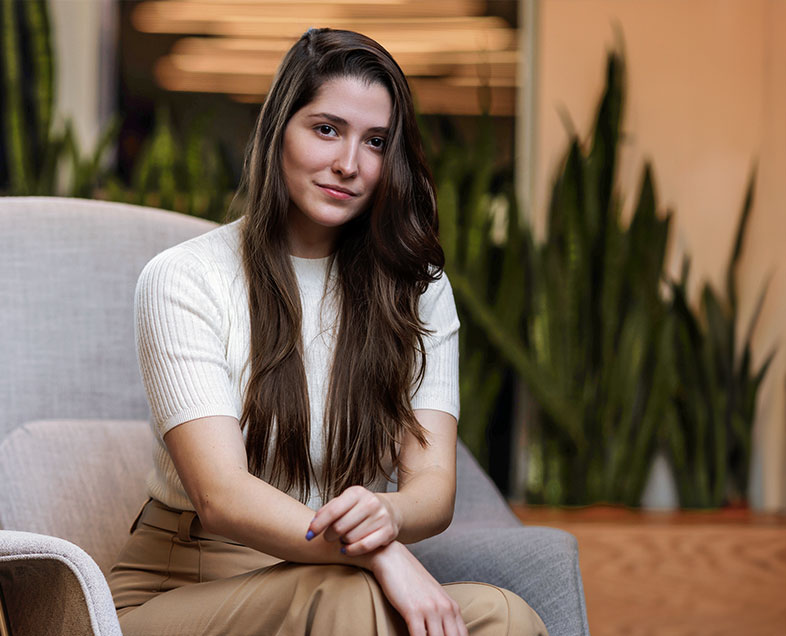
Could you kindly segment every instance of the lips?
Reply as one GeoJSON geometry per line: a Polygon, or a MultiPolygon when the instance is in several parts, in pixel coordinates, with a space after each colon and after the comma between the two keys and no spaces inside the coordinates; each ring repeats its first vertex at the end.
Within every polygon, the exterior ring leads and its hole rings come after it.
{"type": "Polygon", "coordinates": [[[328,194],[337,198],[345,198],[357,196],[357,193],[353,191],[343,187],[330,184],[323,184],[319,183],[315,184],[328,194]]]}

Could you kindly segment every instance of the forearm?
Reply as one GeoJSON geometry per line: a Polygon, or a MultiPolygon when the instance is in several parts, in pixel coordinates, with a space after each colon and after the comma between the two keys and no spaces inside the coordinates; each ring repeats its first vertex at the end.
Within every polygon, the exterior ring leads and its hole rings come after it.
{"type": "Polygon", "coordinates": [[[397,492],[383,493],[379,495],[388,500],[394,509],[399,525],[398,540],[403,543],[413,543],[431,537],[445,530],[449,525],[453,516],[455,496],[455,482],[452,475],[438,467],[422,469],[415,474],[409,475],[397,492]]]}
{"type": "MultiPolygon", "coordinates": [[[[298,501],[248,472],[246,450],[237,419],[224,416],[213,416],[189,421],[170,430],[164,438],[184,487],[205,529],[284,560],[305,563],[350,563],[350,558],[341,553],[339,544],[326,542],[323,538],[306,541],[306,534],[314,512],[298,501]]],[[[363,567],[369,567],[365,560],[354,558],[351,563],[363,567]]]]}
{"type": "Polygon", "coordinates": [[[306,533],[314,511],[288,495],[250,474],[246,473],[237,476],[211,493],[203,493],[195,503],[203,526],[210,531],[286,561],[305,563],[331,563],[348,564],[370,569],[369,558],[364,556],[348,557],[340,552],[341,544],[326,542],[323,536],[318,536],[310,541],[306,540],[306,533]]]}

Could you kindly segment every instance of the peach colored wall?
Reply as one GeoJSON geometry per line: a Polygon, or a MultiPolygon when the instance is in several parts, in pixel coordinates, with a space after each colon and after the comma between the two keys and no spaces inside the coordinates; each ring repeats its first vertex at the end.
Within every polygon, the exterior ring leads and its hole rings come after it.
{"type": "MultiPolygon", "coordinates": [[[[764,280],[772,275],[767,301],[756,333],[755,354],[758,363],[773,344],[785,348],[784,327],[786,318],[786,74],[786,2],[777,0],[541,0],[539,7],[537,119],[533,213],[536,224],[542,228],[549,185],[568,138],[559,112],[567,113],[580,134],[588,132],[602,87],[606,52],[616,41],[614,24],[621,28],[627,62],[628,94],[623,127],[628,138],[622,153],[619,186],[629,205],[635,197],[644,159],[652,159],[661,205],[674,209],[670,266],[675,273],[685,250],[692,256],[693,296],[704,279],[721,286],[749,172],[755,160],[759,163],[756,199],[739,281],[744,326],[764,280]]],[[[786,508],[786,456],[785,351],[779,352],[760,394],[756,433],[753,504],[768,509],[786,508]]]]}

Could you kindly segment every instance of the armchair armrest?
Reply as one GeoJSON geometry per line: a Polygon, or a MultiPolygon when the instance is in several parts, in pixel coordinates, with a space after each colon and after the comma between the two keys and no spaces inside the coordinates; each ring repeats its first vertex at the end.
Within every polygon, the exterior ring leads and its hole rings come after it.
{"type": "Polygon", "coordinates": [[[507,589],[521,596],[540,616],[551,636],[589,636],[583,587],[579,566],[577,542],[573,536],[561,530],[541,527],[496,527],[474,523],[455,523],[442,534],[410,546],[427,569],[442,583],[454,581],[481,581],[507,589]]]}
{"type": "Polygon", "coordinates": [[[114,606],[107,583],[99,568],[89,555],[76,545],[62,539],[40,534],[14,531],[0,531],[0,585],[5,603],[10,630],[13,636],[30,636],[40,634],[55,636],[87,635],[100,636],[122,636],[114,606]]]}
{"type": "Polygon", "coordinates": [[[463,444],[459,442],[457,448],[457,487],[456,506],[452,524],[444,533],[410,546],[413,552],[436,578],[443,583],[454,581],[480,581],[507,589],[519,595],[539,614],[551,636],[589,636],[585,602],[576,539],[568,533],[557,529],[523,526],[495,486],[463,444]]]}

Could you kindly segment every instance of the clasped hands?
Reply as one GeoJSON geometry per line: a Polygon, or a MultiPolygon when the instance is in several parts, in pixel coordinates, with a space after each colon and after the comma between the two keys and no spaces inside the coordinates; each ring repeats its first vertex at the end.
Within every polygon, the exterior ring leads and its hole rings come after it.
{"type": "Polygon", "coordinates": [[[369,553],[389,544],[397,538],[402,524],[402,514],[384,494],[374,493],[361,486],[352,486],[320,508],[309,525],[306,539],[310,540],[323,533],[326,541],[333,542],[338,541],[342,542],[341,552],[349,556],[357,556],[369,553]]]}
{"type": "Polygon", "coordinates": [[[396,539],[402,526],[402,514],[384,493],[373,493],[361,486],[352,486],[320,508],[309,525],[305,539],[310,540],[323,533],[325,541],[342,541],[341,552],[348,556],[371,555],[370,567],[387,598],[405,620],[410,636],[469,636],[462,618],[459,606],[409,551],[396,539]]]}

